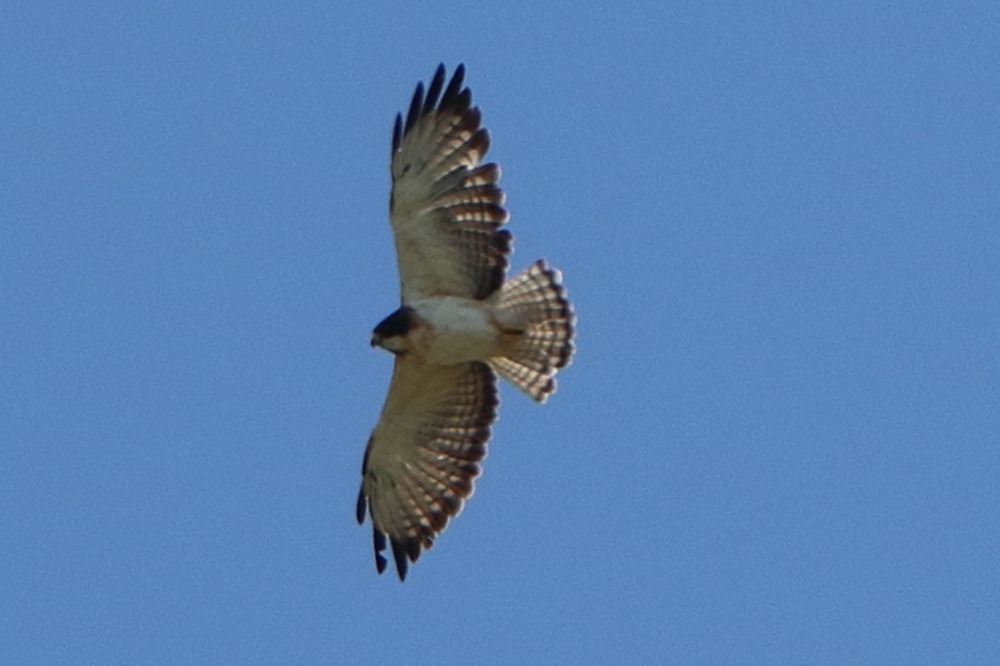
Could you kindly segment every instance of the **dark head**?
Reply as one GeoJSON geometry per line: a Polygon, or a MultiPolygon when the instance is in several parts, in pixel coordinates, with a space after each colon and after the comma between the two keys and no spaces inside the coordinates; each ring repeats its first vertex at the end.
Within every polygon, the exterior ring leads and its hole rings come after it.
{"type": "Polygon", "coordinates": [[[406,337],[411,329],[416,323],[413,308],[403,306],[384,319],[374,328],[371,340],[371,347],[379,346],[397,355],[402,354],[405,350],[404,346],[406,337]]]}

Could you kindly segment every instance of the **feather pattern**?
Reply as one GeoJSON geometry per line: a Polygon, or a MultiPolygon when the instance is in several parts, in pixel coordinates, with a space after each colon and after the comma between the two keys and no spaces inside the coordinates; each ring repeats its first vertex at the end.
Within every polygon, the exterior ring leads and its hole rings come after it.
{"type": "Polygon", "coordinates": [[[575,316],[561,281],[561,273],[547,265],[544,260],[538,260],[527,269],[507,282],[497,296],[496,311],[501,327],[514,333],[504,350],[504,356],[491,358],[490,362],[502,376],[537,401],[544,402],[556,389],[555,372],[569,364],[574,352],[575,316]]]}
{"type": "Polygon", "coordinates": [[[482,127],[480,109],[471,106],[471,92],[463,87],[464,67],[458,67],[448,85],[444,88],[445,70],[443,64],[437,69],[425,96],[423,84],[418,84],[405,118],[397,116],[392,142],[390,218],[396,244],[403,304],[428,296],[458,296],[479,299],[489,296],[504,283],[511,246],[511,233],[501,228],[508,220],[503,191],[499,188],[500,168],[494,163],[481,164],[490,144],[488,132],[482,127]]]}
{"type": "Polygon", "coordinates": [[[512,238],[504,226],[508,218],[497,164],[483,162],[491,141],[464,81],[464,68],[460,65],[447,83],[444,65],[438,67],[427,88],[418,84],[405,114],[396,115],[392,138],[390,216],[400,276],[402,306],[375,327],[371,341],[397,356],[384,407],[366,448],[355,514],[359,523],[370,517],[376,570],[381,574],[388,566],[386,550],[390,551],[400,580],[465,504],[481,471],[498,405],[497,372],[540,403],[555,390],[555,373],[571,361],[575,319],[558,271],[539,261],[505,284],[512,238]]]}
{"type": "Polygon", "coordinates": [[[388,396],[379,422],[369,441],[364,460],[357,509],[358,523],[363,522],[367,508],[373,524],[376,567],[380,574],[386,566],[382,555],[387,539],[392,548],[398,576],[405,579],[409,563],[417,560],[422,549],[431,548],[435,538],[460,511],[464,502],[473,492],[475,479],[481,472],[479,463],[484,459],[498,403],[495,374],[487,364],[477,362],[454,365],[434,365],[404,357],[397,359],[388,396]]]}

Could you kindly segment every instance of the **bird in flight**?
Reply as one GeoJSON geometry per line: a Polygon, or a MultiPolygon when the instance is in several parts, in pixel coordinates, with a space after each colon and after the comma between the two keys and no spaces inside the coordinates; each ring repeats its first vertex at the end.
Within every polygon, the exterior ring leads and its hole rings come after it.
{"type": "Polygon", "coordinates": [[[418,83],[406,116],[396,116],[392,140],[389,215],[396,248],[401,290],[401,306],[376,326],[370,342],[395,355],[393,375],[383,409],[366,447],[356,512],[359,525],[371,515],[376,569],[381,574],[388,564],[384,553],[388,541],[400,580],[405,580],[409,566],[460,511],[479,474],[499,402],[497,394],[497,374],[542,404],[556,389],[555,373],[572,358],[575,317],[558,272],[541,259],[508,281],[506,275],[513,236],[503,227],[508,218],[497,164],[482,162],[491,142],[468,88],[463,87],[464,65],[459,65],[445,87],[446,71],[442,63],[426,89],[418,83]]]}

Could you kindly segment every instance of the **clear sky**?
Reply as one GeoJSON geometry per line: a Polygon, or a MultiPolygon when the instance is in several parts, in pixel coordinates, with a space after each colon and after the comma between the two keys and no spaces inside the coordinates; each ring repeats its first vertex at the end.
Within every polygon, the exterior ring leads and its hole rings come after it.
{"type": "Polygon", "coordinates": [[[584,663],[1000,663],[1000,48],[998,3],[656,2],[616,3],[337,3],[12,3],[0,8],[0,646],[11,662],[176,663],[508,663],[533,660],[584,663]],[[540,256],[561,268],[579,315],[578,355],[542,408],[505,385],[501,415],[475,496],[403,582],[374,573],[370,531],[353,520],[362,453],[383,401],[393,359],[368,345],[371,328],[399,303],[395,258],[386,217],[391,122],[438,63],[462,63],[503,171],[518,271],[540,256]]]}

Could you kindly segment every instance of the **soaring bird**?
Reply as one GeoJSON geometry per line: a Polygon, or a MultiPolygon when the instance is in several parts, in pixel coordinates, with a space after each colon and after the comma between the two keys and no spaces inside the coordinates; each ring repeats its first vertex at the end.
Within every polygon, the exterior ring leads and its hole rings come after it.
{"type": "Polygon", "coordinates": [[[370,342],[396,355],[392,379],[381,415],[368,441],[362,464],[362,480],[357,505],[357,521],[363,524],[367,510],[372,520],[376,570],[382,574],[388,562],[383,554],[388,540],[400,580],[405,580],[409,566],[459,512],[478,478],[498,408],[497,374],[542,404],[556,390],[556,372],[568,364],[574,352],[574,311],[561,284],[561,274],[540,259],[510,280],[505,280],[513,236],[503,226],[508,220],[497,164],[482,162],[491,141],[464,81],[464,66],[458,65],[446,87],[446,70],[442,63],[426,89],[418,83],[406,116],[396,116],[392,139],[389,217],[396,246],[402,305],[375,327],[370,342]]]}

